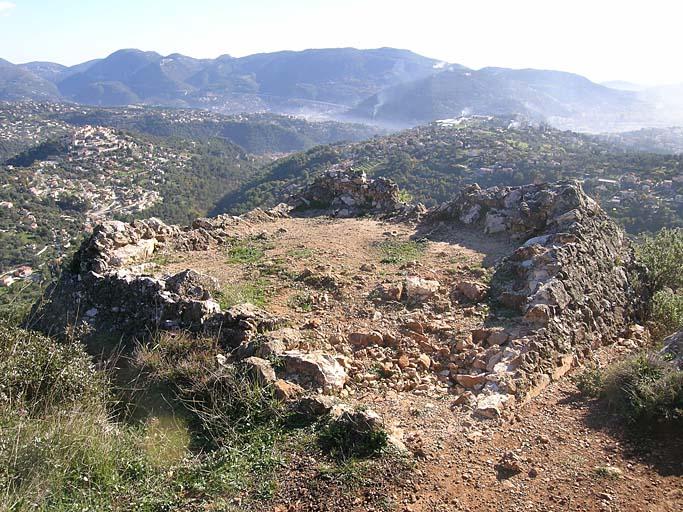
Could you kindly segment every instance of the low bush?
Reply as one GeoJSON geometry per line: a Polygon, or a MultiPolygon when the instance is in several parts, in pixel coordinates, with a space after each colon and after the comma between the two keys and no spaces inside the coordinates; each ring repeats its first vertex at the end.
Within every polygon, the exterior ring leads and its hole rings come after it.
{"type": "Polygon", "coordinates": [[[678,330],[683,328],[683,294],[679,294],[674,293],[669,290],[663,290],[656,293],[651,300],[651,311],[650,318],[652,322],[651,330],[655,339],[660,339],[678,330]]]}
{"type": "Polygon", "coordinates": [[[668,288],[675,291],[683,287],[683,229],[679,228],[671,229],[664,228],[655,235],[646,237],[643,242],[636,247],[636,254],[639,261],[646,267],[648,283],[653,294],[668,288]]]}
{"type": "Polygon", "coordinates": [[[322,449],[337,460],[344,461],[354,458],[361,458],[377,456],[388,446],[388,435],[384,429],[375,424],[370,418],[365,416],[361,410],[342,413],[340,417],[332,419],[325,424],[318,434],[318,440],[322,449]]]}
{"type": "Polygon", "coordinates": [[[144,387],[161,386],[170,391],[181,412],[189,417],[196,440],[202,447],[211,448],[234,445],[253,435],[256,429],[275,429],[281,422],[281,404],[276,400],[272,389],[263,386],[248,377],[234,365],[219,364],[216,357],[220,350],[214,338],[196,338],[184,333],[162,333],[149,345],[140,347],[136,352],[135,360],[143,376],[140,382],[144,387]]]}
{"type": "Polygon", "coordinates": [[[76,343],[61,344],[43,335],[5,324],[0,324],[0,403],[5,403],[25,410],[29,413],[43,411],[51,407],[78,401],[96,400],[104,392],[105,384],[102,374],[96,372],[93,363],[80,344],[76,343]]]}
{"type": "Polygon", "coordinates": [[[599,398],[606,404],[607,408],[630,423],[636,423],[643,425],[683,420],[683,371],[678,370],[675,365],[654,354],[640,354],[614,364],[604,369],[591,368],[575,379],[578,388],[585,395],[599,398]]]}

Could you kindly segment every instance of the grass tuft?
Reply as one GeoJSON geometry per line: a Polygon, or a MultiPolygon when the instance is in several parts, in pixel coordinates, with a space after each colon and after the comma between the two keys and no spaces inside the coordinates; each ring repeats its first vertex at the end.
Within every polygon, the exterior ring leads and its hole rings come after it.
{"type": "Polygon", "coordinates": [[[407,241],[389,240],[391,241],[380,242],[377,246],[382,256],[380,262],[387,264],[402,264],[411,261],[420,259],[426,250],[426,243],[419,241],[407,241]]]}

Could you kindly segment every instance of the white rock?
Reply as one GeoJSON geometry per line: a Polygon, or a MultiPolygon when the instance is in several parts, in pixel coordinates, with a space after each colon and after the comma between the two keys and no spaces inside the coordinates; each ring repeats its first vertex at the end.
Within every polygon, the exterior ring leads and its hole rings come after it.
{"type": "Polygon", "coordinates": [[[410,299],[422,300],[430,298],[439,290],[440,284],[437,280],[426,280],[416,276],[412,276],[405,279],[404,289],[406,296],[410,299]]]}
{"type": "Polygon", "coordinates": [[[475,410],[475,415],[486,418],[494,419],[500,417],[506,407],[514,401],[514,396],[505,394],[495,393],[490,395],[479,398],[475,410]]]}

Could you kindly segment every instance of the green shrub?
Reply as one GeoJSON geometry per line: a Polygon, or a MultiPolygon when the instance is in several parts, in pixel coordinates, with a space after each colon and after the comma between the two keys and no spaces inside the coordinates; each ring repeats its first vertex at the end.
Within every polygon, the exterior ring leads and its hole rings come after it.
{"type": "Polygon", "coordinates": [[[228,251],[228,264],[242,264],[255,263],[262,259],[264,255],[264,251],[262,247],[253,243],[245,242],[232,246],[228,251]]]}
{"type": "Polygon", "coordinates": [[[663,290],[656,293],[653,297],[651,303],[651,319],[654,324],[651,329],[652,333],[655,338],[662,338],[682,328],[683,328],[683,295],[679,294],[675,294],[668,290],[663,290]]]}
{"type": "Polygon", "coordinates": [[[388,435],[384,430],[367,422],[359,412],[348,412],[324,425],[318,434],[318,440],[321,448],[335,458],[341,460],[346,460],[356,457],[369,457],[379,455],[388,445],[388,435]]]}
{"type": "Polygon", "coordinates": [[[282,418],[282,404],[275,398],[273,390],[254,381],[232,366],[228,366],[219,370],[207,370],[206,377],[180,389],[179,397],[182,403],[196,420],[194,424],[196,433],[207,447],[233,446],[237,444],[248,443],[255,437],[272,436],[279,426],[282,418]]]}
{"type": "Polygon", "coordinates": [[[52,406],[78,401],[93,399],[104,392],[104,379],[95,370],[90,358],[79,343],[60,344],[48,337],[12,326],[0,324],[0,401],[20,406],[30,412],[43,410],[52,406]]]}
{"type": "Polygon", "coordinates": [[[415,260],[420,259],[426,248],[425,242],[411,241],[396,241],[392,240],[379,243],[378,247],[382,255],[381,263],[396,264],[401,264],[415,260]]]}
{"type": "Polygon", "coordinates": [[[274,428],[281,418],[281,405],[275,398],[272,389],[262,386],[250,379],[235,366],[227,364],[219,365],[215,355],[222,352],[213,338],[195,338],[188,334],[179,333],[173,334],[161,333],[151,344],[137,348],[135,362],[143,376],[140,382],[148,387],[152,384],[169,389],[179,411],[187,416],[199,444],[212,448],[240,443],[242,436],[251,437],[254,430],[274,428]]]}
{"type": "Polygon", "coordinates": [[[305,293],[298,293],[288,298],[288,305],[292,308],[299,311],[304,312],[308,312],[312,311],[313,305],[313,298],[311,294],[305,293]]]}
{"type": "Polygon", "coordinates": [[[576,380],[579,390],[586,395],[598,397],[605,402],[608,409],[631,423],[637,423],[642,425],[679,420],[683,419],[683,371],[678,370],[673,364],[654,354],[640,354],[614,364],[602,370],[590,369],[576,380]]]}
{"type": "Polygon", "coordinates": [[[582,395],[593,398],[600,396],[603,384],[603,372],[596,366],[590,366],[580,373],[572,377],[572,380],[582,395]]]}
{"type": "Polygon", "coordinates": [[[654,236],[646,238],[636,249],[637,258],[647,269],[648,283],[653,294],[669,287],[673,291],[683,288],[683,229],[679,228],[671,229],[664,228],[654,236]]]}

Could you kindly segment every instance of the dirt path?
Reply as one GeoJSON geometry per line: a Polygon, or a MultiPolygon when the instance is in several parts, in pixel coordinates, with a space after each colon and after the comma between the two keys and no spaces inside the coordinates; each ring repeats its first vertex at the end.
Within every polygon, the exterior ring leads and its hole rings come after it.
{"type": "Polygon", "coordinates": [[[683,439],[675,432],[648,438],[635,436],[604,411],[599,403],[580,400],[572,383],[566,380],[548,388],[541,396],[519,411],[512,423],[500,425],[465,420],[458,423],[462,430],[452,427],[441,431],[445,436],[425,430],[423,437],[429,438],[433,446],[427,450],[427,459],[416,466],[413,488],[403,488],[401,510],[418,512],[456,510],[506,511],[517,510],[544,511],[559,510],[594,511],[683,511],[683,439]],[[516,460],[506,469],[499,464],[504,455],[514,451],[516,460]]]}

